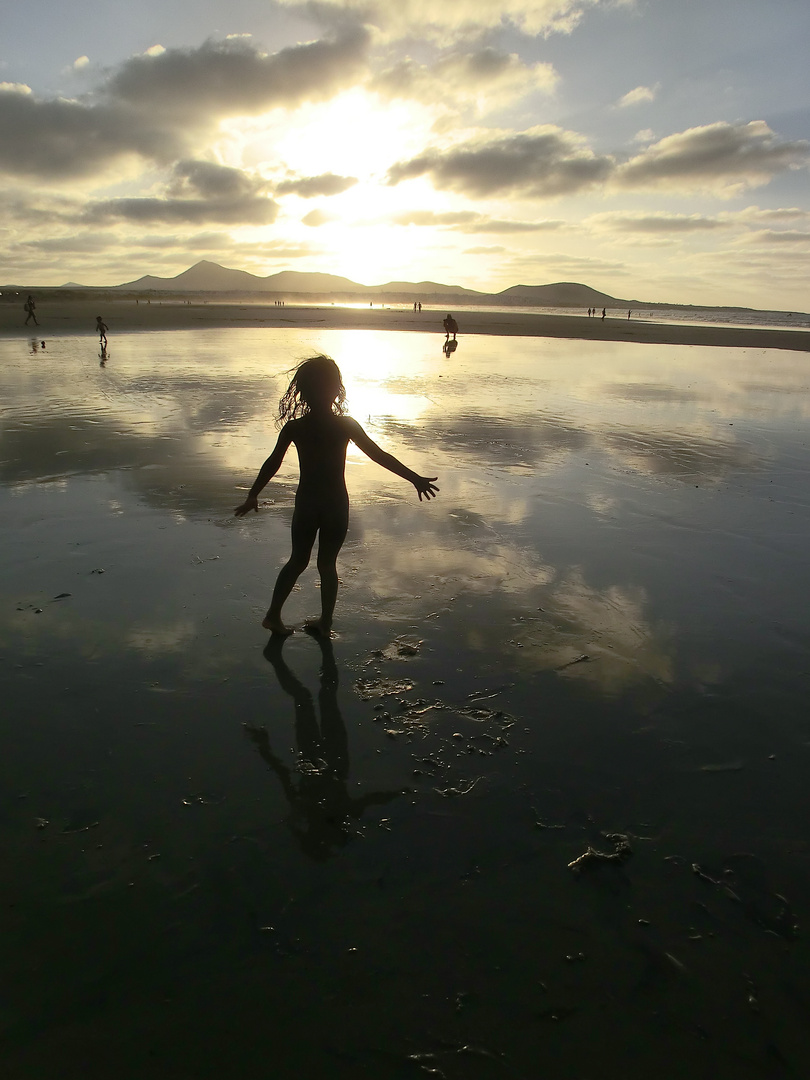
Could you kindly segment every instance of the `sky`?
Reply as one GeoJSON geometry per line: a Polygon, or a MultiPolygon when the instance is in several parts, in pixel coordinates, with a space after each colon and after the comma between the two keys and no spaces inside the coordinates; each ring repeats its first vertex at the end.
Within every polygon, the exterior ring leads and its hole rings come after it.
{"type": "Polygon", "coordinates": [[[138,0],[32,0],[5,10],[0,51],[0,283],[116,285],[150,273],[170,278],[203,258],[262,276],[285,270],[332,272],[365,284],[430,280],[494,293],[513,285],[576,281],[624,299],[810,311],[810,5],[804,0],[439,0],[138,0]]]}

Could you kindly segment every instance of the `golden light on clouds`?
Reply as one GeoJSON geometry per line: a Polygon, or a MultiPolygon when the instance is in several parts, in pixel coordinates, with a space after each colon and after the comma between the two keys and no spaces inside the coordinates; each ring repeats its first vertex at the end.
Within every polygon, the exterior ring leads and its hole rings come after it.
{"type": "Polygon", "coordinates": [[[44,0],[51,35],[36,42],[9,23],[0,84],[0,249],[8,281],[110,285],[150,273],[171,278],[202,258],[260,274],[284,269],[333,273],[368,284],[427,279],[484,291],[564,280],[643,301],[805,308],[810,252],[784,213],[809,213],[810,129],[798,103],[804,100],[802,43],[810,29],[810,11],[784,18],[778,9],[718,15],[730,0],[708,0],[687,20],[672,19],[666,5],[640,5],[629,0],[511,0],[494,7],[472,0],[325,0],[317,5],[242,3],[237,26],[228,11],[196,10],[187,30],[148,0],[149,38],[111,21],[113,9],[96,12],[92,27],[51,0],[44,0]],[[752,189],[772,228],[752,236],[756,223],[745,216],[752,189]],[[754,245],[757,262],[739,259],[740,249],[754,245]],[[689,52],[689,76],[678,58],[689,52]]]}

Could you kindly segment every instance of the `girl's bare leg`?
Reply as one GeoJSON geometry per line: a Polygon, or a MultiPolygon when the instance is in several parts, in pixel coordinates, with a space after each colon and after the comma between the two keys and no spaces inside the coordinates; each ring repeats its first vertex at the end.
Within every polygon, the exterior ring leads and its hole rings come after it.
{"type": "Polygon", "coordinates": [[[274,588],[270,607],[261,625],[275,634],[286,636],[293,633],[293,629],[284,624],[281,615],[282,608],[300,575],[308,565],[318,525],[313,521],[308,521],[307,516],[296,507],[291,525],[292,552],[289,560],[280,571],[274,588]]]}
{"type": "Polygon", "coordinates": [[[316,621],[308,621],[305,628],[311,632],[328,636],[331,630],[339,583],[336,560],[345,539],[348,527],[348,506],[345,511],[341,511],[322,523],[320,531],[317,564],[320,577],[321,605],[321,618],[316,621]]]}

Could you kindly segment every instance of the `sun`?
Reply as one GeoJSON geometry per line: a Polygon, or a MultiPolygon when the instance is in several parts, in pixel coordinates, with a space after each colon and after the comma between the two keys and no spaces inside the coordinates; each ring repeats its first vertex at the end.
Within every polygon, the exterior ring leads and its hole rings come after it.
{"type": "Polygon", "coordinates": [[[387,183],[387,173],[394,163],[417,153],[435,137],[432,129],[438,114],[433,108],[407,101],[384,102],[361,87],[344,92],[328,102],[304,105],[291,114],[277,109],[258,117],[232,119],[223,125],[219,153],[228,164],[260,173],[271,182],[332,175],[353,179],[354,183],[339,195],[305,198],[294,193],[276,196],[280,211],[274,224],[260,230],[240,230],[238,241],[253,243],[286,241],[300,251],[310,250],[319,268],[368,285],[406,277],[433,263],[436,246],[455,254],[460,238],[425,227],[413,228],[396,224],[397,213],[414,209],[452,209],[456,197],[437,193],[425,178],[394,186],[387,183]]]}
{"type": "Polygon", "coordinates": [[[229,156],[235,154],[240,160],[227,163],[256,169],[268,176],[317,176],[329,173],[363,179],[375,176],[382,178],[394,162],[417,152],[425,145],[436,117],[435,111],[407,102],[384,102],[361,87],[343,92],[328,102],[305,104],[292,113],[277,109],[257,117],[230,118],[222,123],[221,134],[229,156]]]}

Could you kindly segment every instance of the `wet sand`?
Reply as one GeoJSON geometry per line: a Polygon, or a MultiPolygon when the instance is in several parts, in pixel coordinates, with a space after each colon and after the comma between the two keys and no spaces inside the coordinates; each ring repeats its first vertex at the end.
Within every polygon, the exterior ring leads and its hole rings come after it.
{"type": "MultiPolygon", "coordinates": [[[[111,334],[174,329],[231,328],[357,329],[383,331],[432,332],[444,335],[440,322],[446,313],[444,308],[413,313],[412,308],[342,308],[326,304],[307,307],[251,304],[152,302],[82,300],[41,303],[37,311],[40,327],[25,327],[20,305],[0,305],[0,336],[51,336],[55,334],[94,334],[96,314],[102,313],[111,334]]],[[[504,312],[481,312],[455,308],[461,336],[478,335],[567,338],[589,341],[622,341],[646,344],[696,345],[720,348],[750,348],[810,351],[810,332],[769,329],[657,323],[649,320],[628,320],[622,312],[603,319],[516,311],[504,312]]]]}
{"type": "Polygon", "coordinates": [[[810,1073],[806,1018],[810,992],[810,892],[807,555],[810,388],[804,353],[475,336],[446,359],[435,335],[325,329],[227,329],[119,335],[103,367],[93,339],[48,336],[46,351],[11,337],[0,341],[4,391],[0,409],[0,725],[3,936],[0,1071],[5,1080],[68,1076],[138,1080],[327,1077],[348,1080],[543,1078],[758,1080],[810,1073]],[[341,558],[336,635],[329,647],[299,631],[319,606],[314,567],[305,574],[285,613],[298,631],[280,647],[258,625],[288,543],[297,467],[289,460],[248,519],[231,515],[276,437],[271,416],[291,363],[318,348],[340,360],[352,412],[381,445],[440,482],[439,498],[421,505],[408,486],[352,451],[347,464],[353,523],[341,558]]]}

